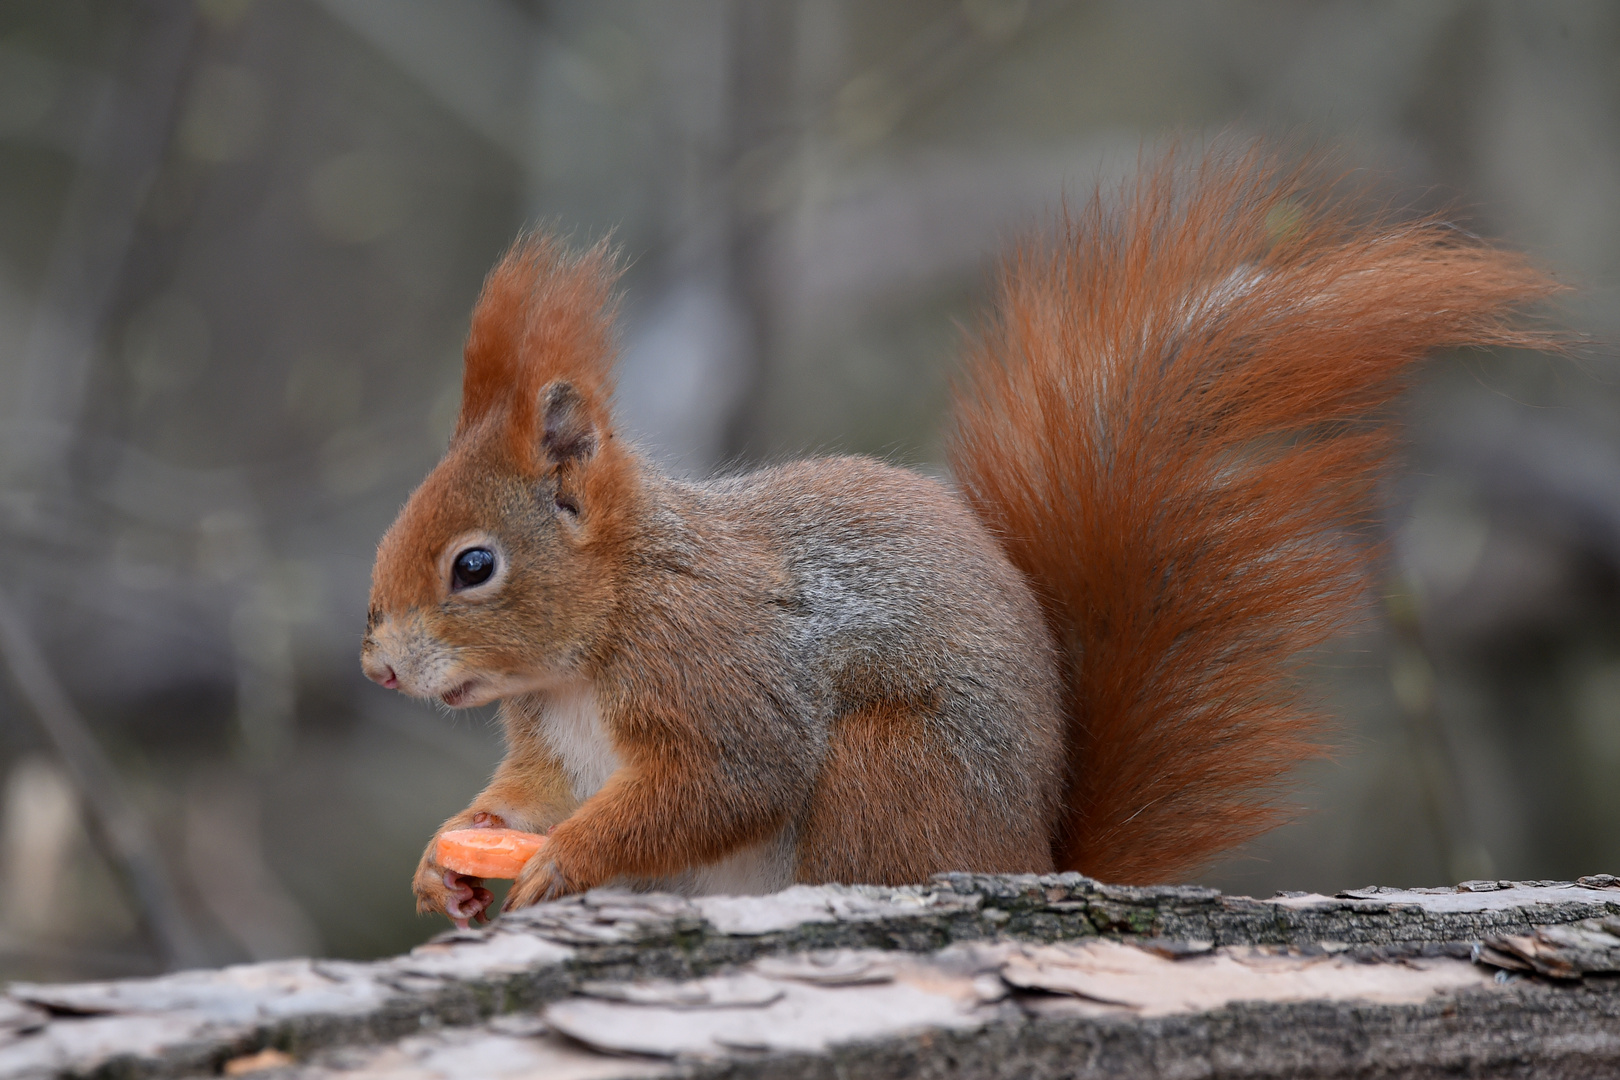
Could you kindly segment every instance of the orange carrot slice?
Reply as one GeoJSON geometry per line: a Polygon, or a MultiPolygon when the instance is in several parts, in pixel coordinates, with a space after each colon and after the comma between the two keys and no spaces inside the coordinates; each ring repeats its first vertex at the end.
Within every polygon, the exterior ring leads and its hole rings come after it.
{"type": "Polygon", "coordinates": [[[545,841],[544,835],[503,828],[473,828],[447,831],[439,836],[435,850],[436,861],[455,872],[480,878],[515,879],[526,862],[538,851],[545,841]]]}

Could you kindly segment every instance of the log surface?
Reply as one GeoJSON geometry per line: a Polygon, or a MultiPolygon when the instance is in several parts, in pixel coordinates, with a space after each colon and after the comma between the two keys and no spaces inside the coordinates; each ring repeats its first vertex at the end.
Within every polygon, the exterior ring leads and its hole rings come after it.
{"type": "Polygon", "coordinates": [[[1603,874],[1570,882],[1475,882],[1440,890],[1367,889],[1256,900],[1193,887],[1119,888],[1069,874],[1039,877],[948,875],[917,887],[799,886],[768,897],[678,897],[602,891],[510,914],[488,930],[447,933],[401,957],[372,962],[294,960],[92,984],[12,984],[0,998],[0,1078],[244,1075],[351,1078],[488,1076],[629,1077],[1111,1077],[1588,1076],[1620,1073],[1620,880],[1603,874]]]}

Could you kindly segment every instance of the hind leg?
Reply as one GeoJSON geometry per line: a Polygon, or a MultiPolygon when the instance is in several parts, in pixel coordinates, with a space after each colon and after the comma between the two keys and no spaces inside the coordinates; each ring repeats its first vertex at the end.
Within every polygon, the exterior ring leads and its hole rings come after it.
{"type": "Polygon", "coordinates": [[[960,870],[984,872],[1051,872],[1052,866],[1048,827],[1039,810],[1021,798],[989,799],[983,792],[1008,786],[977,782],[936,716],[907,704],[885,703],[852,712],[835,723],[807,819],[799,831],[796,878],[805,883],[836,882],[898,885],[924,882],[935,873],[960,870]]]}

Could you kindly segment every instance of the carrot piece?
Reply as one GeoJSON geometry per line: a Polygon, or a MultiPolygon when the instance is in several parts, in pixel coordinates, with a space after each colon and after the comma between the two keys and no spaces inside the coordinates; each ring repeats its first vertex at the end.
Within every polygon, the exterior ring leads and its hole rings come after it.
{"type": "Polygon", "coordinates": [[[503,828],[471,828],[448,831],[440,835],[436,843],[435,856],[438,863],[458,873],[481,878],[515,879],[524,865],[540,848],[546,840],[544,835],[503,828]]]}

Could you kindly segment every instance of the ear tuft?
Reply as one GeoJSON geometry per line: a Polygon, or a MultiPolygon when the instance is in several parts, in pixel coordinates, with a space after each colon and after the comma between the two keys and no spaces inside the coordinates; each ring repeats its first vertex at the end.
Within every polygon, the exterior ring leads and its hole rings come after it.
{"type": "Polygon", "coordinates": [[[583,250],[572,250],[554,235],[538,232],[521,236],[488,276],[473,315],[465,352],[462,404],[457,433],[470,430],[495,413],[515,445],[532,454],[536,431],[543,428],[533,410],[546,408],[548,387],[565,383],[585,405],[585,414],[605,427],[606,417],[599,412],[612,393],[614,286],[620,269],[615,251],[605,240],[583,250]]]}
{"type": "Polygon", "coordinates": [[[586,400],[572,384],[565,381],[556,381],[544,388],[541,395],[541,410],[543,418],[541,444],[548,456],[558,463],[569,461],[583,462],[595,454],[599,443],[598,429],[586,400]]]}

